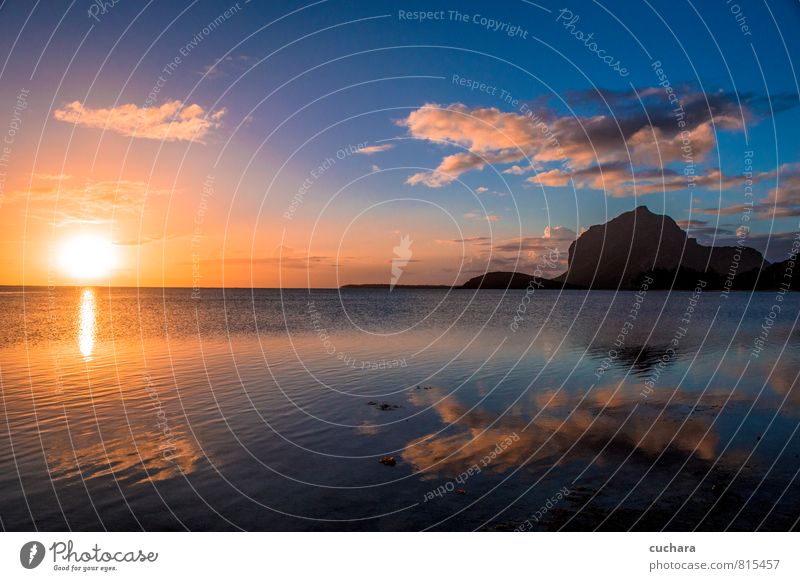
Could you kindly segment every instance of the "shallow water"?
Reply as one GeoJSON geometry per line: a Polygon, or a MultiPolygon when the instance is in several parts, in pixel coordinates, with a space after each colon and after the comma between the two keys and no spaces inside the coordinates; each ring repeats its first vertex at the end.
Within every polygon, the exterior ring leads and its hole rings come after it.
{"type": "Polygon", "coordinates": [[[417,530],[421,529],[546,530],[785,530],[796,528],[800,512],[800,446],[797,378],[800,349],[798,295],[703,292],[694,302],[691,293],[635,292],[526,291],[362,290],[202,290],[198,299],[187,289],[25,288],[0,288],[3,331],[0,335],[0,517],[4,530],[229,530],[417,530]],[[390,455],[394,466],[379,462],[390,455]]]}

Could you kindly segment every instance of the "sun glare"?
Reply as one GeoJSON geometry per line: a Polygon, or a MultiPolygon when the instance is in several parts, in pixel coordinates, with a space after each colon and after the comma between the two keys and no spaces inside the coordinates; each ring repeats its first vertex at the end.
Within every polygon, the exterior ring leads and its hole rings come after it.
{"type": "Polygon", "coordinates": [[[66,240],[61,246],[59,257],[59,265],[66,274],[79,279],[95,279],[108,276],[116,264],[116,255],[115,248],[110,241],[99,236],[83,235],[66,240]]]}

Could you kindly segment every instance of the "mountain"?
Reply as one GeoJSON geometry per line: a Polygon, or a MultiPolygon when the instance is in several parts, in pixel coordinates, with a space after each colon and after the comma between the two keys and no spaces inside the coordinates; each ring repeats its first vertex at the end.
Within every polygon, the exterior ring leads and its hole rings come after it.
{"type": "MultiPolygon", "coordinates": [[[[730,274],[735,275],[732,288],[754,288],[758,277],[758,288],[776,288],[785,270],[769,263],[757,250],[744,246],[730,246],[712,247],[699,244],[695,238],[690,238],[671,217],[653,213],[645,206],[639,206],[635,210],[624,213],[604,224],[592,226],[570,245],[567,272],[551,280],[538,278],[541,288],[638,289],[645,276],[651,276],[655,281],[650,288],[693,288],[701,276],[708,282],[708,288],[722,288],[730,274]]],[[[494,272],[468,280],[461,288],[525,288],[534,277],[524,273],[494,272]]]]}
{"type": "Polygon", "coordinates": [[[581,235],[569,248],[568,271],[555,280],[587,288],[635,288],[644,273],[652,271],[666,273],[681,271],[707,273],[725,278],[733,268],[735,273],[743,273],[770,265],[758,251],[748,247],[725,246],[721,247],[703,246],[685,233],[670,216],[654,214],[645,206],[639,206],[635,210],[621,214],[605,224],[593,226],[581,235]]]}
{"type": "Polygon", "coordinates": [[[794,273],[796,270],[800,271],[800,268],[796,268],[795,260],[785,260],[785,261],[774,263],[763,269],[756,269],[737,277],[736,281],[738,287],[743,289],[772,290],[782,287],[793,291],[800,290],[800,275],[795,280],[794,273]]]}

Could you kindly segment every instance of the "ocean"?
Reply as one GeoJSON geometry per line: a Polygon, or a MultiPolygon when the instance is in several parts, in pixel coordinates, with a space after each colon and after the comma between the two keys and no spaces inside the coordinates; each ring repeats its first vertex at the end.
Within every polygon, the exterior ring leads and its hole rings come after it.
{"type": "Polygon", "coordinates": [[[656,530],[796,530],[800,516],[800,420],[798,295],[777,293],[663,292],[361,289],[323,290],[178,289],[1,287],[0,524],[4,530],[656,530]]]}

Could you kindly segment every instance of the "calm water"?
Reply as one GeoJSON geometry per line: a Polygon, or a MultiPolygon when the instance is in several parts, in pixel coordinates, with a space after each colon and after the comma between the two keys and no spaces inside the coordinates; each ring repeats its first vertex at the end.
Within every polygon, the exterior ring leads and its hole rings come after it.
{"type": "Polygon", "coordinates": [[[23,289],[0,287],[0,381],[0,517],[4,530],[231,530],[401,530],[436,529],[531,530],[793,529],[800,518],[800,389],[794,388],[799,368],[798,295],[702,293],[692,313],[692,294],[651,292],[638,304],[635,293],[538,291],[524,303],[525,292],[334,290],[203,290],[199,299],[182,289],[23,289]]]}

